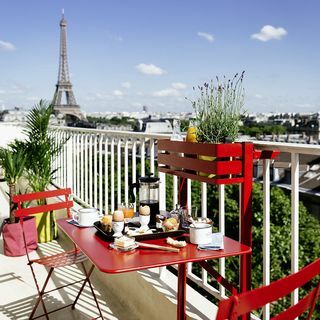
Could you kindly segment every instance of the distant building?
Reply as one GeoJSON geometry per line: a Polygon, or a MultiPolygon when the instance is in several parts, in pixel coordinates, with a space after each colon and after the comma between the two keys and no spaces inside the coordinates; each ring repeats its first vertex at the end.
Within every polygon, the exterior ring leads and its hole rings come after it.
{"type": "Polygon", "coordinates": [[[143,112],[144,112],[148,113],[149,111],[149,107],[145,105],[143,107],[143,112]]]}
{"type": "Polygon", "coordinates": [[[5,110],[1,112],[0,117],[0,121],[7,122],[24,122],[26,121],[26,117],[28,113],[28,111],[19,109],[20,108],[16,108],[12,110],[5,110]]]}
{"type": "Polygon", "coordinates": [[[173,129],[171,124],[169,120],[153,119],[147,118],[149,119],[138,120],[135,126],[134,131],[149,133],[172,133],[173,129]]]}

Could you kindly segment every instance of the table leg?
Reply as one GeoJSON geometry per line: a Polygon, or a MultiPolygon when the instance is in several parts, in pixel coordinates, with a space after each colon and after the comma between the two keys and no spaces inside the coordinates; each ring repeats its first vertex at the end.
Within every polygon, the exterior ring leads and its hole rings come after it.
{"type": "Polygon", "coordinates": [[[186,263],[182,263],[178,265],[178,283],[177,304],[177,319],[180,320],[185,320],[186,318],[186,287],[187,271],[187,267],[186,263]]]}

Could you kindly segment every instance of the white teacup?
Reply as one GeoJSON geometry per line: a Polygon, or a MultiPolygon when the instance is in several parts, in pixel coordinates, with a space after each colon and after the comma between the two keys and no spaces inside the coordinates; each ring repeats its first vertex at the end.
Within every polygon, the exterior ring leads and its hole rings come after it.
{"type": "Polygon", "coordinates": [[[124,221],[113,221],[112,224],[112,228],[114,232],[114,237],[121,237],[123,235],[122,232],[124,228],[124,221]]]}
{"type": "Polygon", "coordinates": [[[139,220],[141,227],[143,227],[148,226],[148,225],[150,221],[150,215],[139,215],[139,220]]]}
{"type": "Polygon", "coordinates": [[[93,226],[94,222],[98,221],[102,216],[98,210],[99,209],[93,208],[80,208],[77,213],[72,213],[72,216],[73,220],[77,221],[79,225],[88,227],[93,226]]]}

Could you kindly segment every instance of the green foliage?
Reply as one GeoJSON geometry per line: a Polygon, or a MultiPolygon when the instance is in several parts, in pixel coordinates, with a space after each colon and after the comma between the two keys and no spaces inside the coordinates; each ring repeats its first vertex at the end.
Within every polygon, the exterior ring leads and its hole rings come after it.
{"type": "Polygon", "coordinates": [[[0,148],[0,164],[4,171],[4,178],[8,185],[15,184],[16,184],[18,180],[22,175],[24,170],[24,166],[26,161],[23,151],[24,150],[19,149],[15,150],[9,147],[10,148],[0,148]]]}
{"type": "Polygon", "coordinates": [[[34,107],[28,114],[26,124],[26,129],[25,131],[28,137],[26,143],[26,152],[28,157],[27,168],[27,176],[29,184],[34,191],[43,191],[54,178],[55,170],[52,170],[52,165],[53,157],[57,155],[60,150],[62,145],[56,142],[52,134],[48,131],[50,117],[53,111],[52,105],[41,100],[39,104],[34,107]]]}
{"type": "MultiPolygon", "coordinates": [[[[270,271],[271,281],[277,280],[290,273],[291,257],[291,242],[289,241],[291,232],[291,204],[290,197],[286,194],[284,190],[277,187],[272,187],[270,197],[270,227],[271,231],[270,250],[271,262],[270,271]]],[[[320,256],[320,223],[316,218],[309,214],[305,206],[300,201],[299,208],[299,254],[300,268],[315,260],[320,256]]],[[[259,287],[262,283],[263,239],[263,192],[262,187],[259,183],[254,183],[253,188],[253,226],[252,283],[253,288],[259,287]]],[[[239,196],[239,189],[237,185],[229,185],[225,187],[226,199],[226,235],[234,239],[238,239],[239,229],[238,230],[239,212],[238,200],[239,196]]],[[[213,220],[215,225],[218,225],[218,196],[216,186],[208,186],[208,214],[213,220]]],[[[226,278],[237,284],[239,275],[239,263],[237,258],[228,258],[226,261],[226,278]]],[[[286,307],[290,304],[290,298],[286,298],[279,303],[272,306],[272,313],[276,313],[286,307]]],[[[302,297],[310,290],[310,285],[299,291],[302,297]]],[[[194,204],[200,207],[200,201],[197,195],[194,199],[194,204]]],[[[319,311],[315,316],[320,317],[319,311]]],[[[199,268],[195,271],[200,272],[199,268]]]]}
{"type": "Polygon", "coordinates": [[[0,148],[0,165],[4,171],[4,178],[7,183],[9,187],[9,207],[10,223],[14,223],[15,221],[14,211],[15,207],[12,201],[12,199],[15,193],[16,185],[19,179],[23,174],[25,166],[26,160],[24,153],[22,148],[14,149],[10,148],[0,148]]]}
{"type": "Polygon", "coordinates": [[[197,129],[197,139],[199,142],[218,143],[223,142],[227,139],[235,140],[238,136],[240,120],[244,103],[244,90],[242,86],[244,72],[239,76],[237,73],[233,78],[228,80],[224,77],[222,83],[217,76],[216,80],[217,84],[214,84],[213,79],[210,83],[206,83],[202,86],[197,86],[200,93],[196,100],[191,101],[193,107],[196,114],[195,120],[197,129]]]}
{"type": "Polygon", "coordinates": [[[254,137],[265,134],[269,135],[274,134],[287,134],[287,128],[281,125],[264,124],[256,123],[256,124],[248,126],[241,126],[239,131],[244,134],[247,135],[254,136],[254,137]]]}
{"type": "Polygon", "coordinates": [[[110,119],[99,117],[88,116],[87,119],[90,122],[96,124],[103,124],[120,126],[121,125],[131,126],[133,129],[133,127],[135,123],[135,119],[128,117],[113,117],[110,119]]]}

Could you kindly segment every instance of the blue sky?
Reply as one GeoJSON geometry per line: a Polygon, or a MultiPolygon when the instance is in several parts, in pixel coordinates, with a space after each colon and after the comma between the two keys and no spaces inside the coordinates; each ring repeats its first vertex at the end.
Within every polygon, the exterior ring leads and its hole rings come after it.
{"type": "Polygon", "coordinates": [[[138,111],[146,104],[153,111],[192,111],[191,104],[185,98],[193,99],[195,95],[192,88],[218,76],[232,77],[236,73],[245,70],[244,86],[246,91],[245,108],[253,112],[301,112],[320,111],[320,44],[319,40],[320,28],[320,2],[316,0],[303,1],[291,0],[270,0],[266,1],[244,0],[163,0],[159,1],[133,0],[76,0],[47,0],[0,0],[0,105],[9,108],[16,106],[29,108],[41,98],[51,100],[57,80],[59,51],[59,23],[63,7],[68,25],[67,31],[69,67],[75,96],[82,109],[88,112],[99,111],[138,111]]]}

